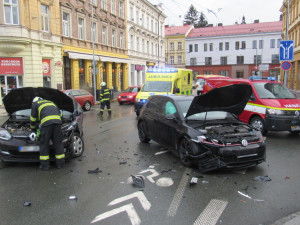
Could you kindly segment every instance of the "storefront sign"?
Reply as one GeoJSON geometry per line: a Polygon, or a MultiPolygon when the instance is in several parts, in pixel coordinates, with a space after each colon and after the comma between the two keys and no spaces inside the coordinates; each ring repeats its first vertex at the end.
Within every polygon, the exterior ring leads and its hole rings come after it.
{"type": "Polygon", "coordinates": [[[0,74],[3,75],[23,75],[23,63],[22,58],[0,58],[0,74]]]}
{"type": "Polygon", "coordinates": [[[45,76],[49,76],[51,75],[50,66],[50,59],[42,59],[42,65],[43,75],[45,76]]]}
{"type": "Polygon", "coordinates": [[[154,66],[156,64],[153,62],[146,62],[146,65],[149,66],[154,66]]]}
{"type": "Polygon", "coordinates": [[[143,66],[139,65],[135,65],[135,70],[143,70],[143,66]]]}

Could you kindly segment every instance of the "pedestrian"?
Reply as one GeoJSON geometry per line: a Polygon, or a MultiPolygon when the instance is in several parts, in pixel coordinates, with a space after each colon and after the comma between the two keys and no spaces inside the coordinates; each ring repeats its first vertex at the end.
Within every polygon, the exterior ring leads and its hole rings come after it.
{"type": "Polygon", "coordinates": [[[40,97],[35,97],[32,104],[30,122],[31,120],[30,127],[33,131],[38,131],[37,126],[38,125],[40,132],[39,138],[40,142],[40,170],[49,170],[49,162],[50,158],[49,153],[49,142],[51,138],[52,140],[55,151],[56,167],[60,168],[64,167],[65,163],[65,157],[64,150],[62,142],[62,136],[61,125],[62,123],[61,118],[62,114],[56,105],[52,101],[46,100],[40,97]]]}
{"type": "Polygon", "coordinates": [[[201,95],[203,91],[203,87],[205,82],[203,79],[198,79],[196,83],[197,91],[197,95],[201,95]]]}
{"type": "Polygon", "coordinates": [[[100,98],[100,112],[99,114],[101,118],[103,116],[105,105],[107,108],[109,116],[111,116],[111,111],[110,100],[111,96],[110,91],[107,87],[105,82],[103,82],[101,83],[100,98]]]}

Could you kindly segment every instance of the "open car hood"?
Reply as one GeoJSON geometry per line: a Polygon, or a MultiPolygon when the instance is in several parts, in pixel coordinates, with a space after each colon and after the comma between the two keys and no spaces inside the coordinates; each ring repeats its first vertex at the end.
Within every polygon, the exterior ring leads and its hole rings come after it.
{"type": "Polygon", "coordinates": [[[228,112],[233,113],[238,116],[244,109],[252,93],[252,89],[250,85],[246,84],[234,84],[222,87],[213,89],[205,94],[195,97],[192,102],[186,114],[186,118],[194,114],[203,112],[214,111],[224,111],[228,112]]]}
{"type": "Polygon", "coordinates": [[[51,88],[41,87],[33,88],[35,87],[23,87],[25,88],[20,88],[11,90],[3,99],[3,101],[6,111],[10,114],[11,114],[17,111],[27,109],[31,109],[32,103],[33,98],[37,96],[47,100],[53,101],[58,107],[61,110],[65,110],[70,112],[74,112],[74,106],[72,98],[71,98],[59,90],[51,88]]]}

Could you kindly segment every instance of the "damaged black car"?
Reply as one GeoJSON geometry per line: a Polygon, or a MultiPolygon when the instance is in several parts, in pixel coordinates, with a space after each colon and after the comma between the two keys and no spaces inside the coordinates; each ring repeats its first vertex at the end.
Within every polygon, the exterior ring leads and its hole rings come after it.
{"type": "MultiPolygon", "coordinates": [[[[21,88],[12,90],[3,98],[3,102],[9,117],[0,127],[0,159],[4,162],[39,162],[39,141],[35,133],[30,130],[30,121],[32,101],[34,97],[38,96],[51,101],[55,103],[62,113],[62,124],[63,144],[66,158],[76,157],[81,156],[84,150],[83,131],[82,127],[83,123],[83,111],[80,105],[73,99],[62,92],[56,89],[40,87],[36,88],[30,87],[21,88]]],[[[50,160],[53,161],[55,160],[52,142],[50,139],[50,160]]]]}
{"type": "Polygon", "coordinates": [[[151,139],[171,150],[178,156],[183,164],[188,167],[197,166],[201,172],[205,172],[223,168],[224,169],[240,169],[253,167],[265,161],[266,144],[260,131],[238,119],[238,115],[243,111],[251,95],[252,91],[251,86],[247,84],[234,84],[224,87],[216,88],[205,94],[196,97],[192,96],[159,95],[151,96],[141,110],[140,116],[138,122],[138,132],[140,141],[147,144],[151,139]]]}

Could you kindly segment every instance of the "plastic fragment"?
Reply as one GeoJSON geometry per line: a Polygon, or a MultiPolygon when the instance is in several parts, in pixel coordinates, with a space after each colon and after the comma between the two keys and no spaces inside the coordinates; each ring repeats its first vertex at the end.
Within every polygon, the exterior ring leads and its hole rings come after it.
{"type": "Polygon", "coordinates": [[[145,187],[144,178],[140,175],[135,175],[137,176],[131,175],[133,182],[134,185],[140,188],[144,188],[145,187]]]}
{"type": "Polygon", "coordinates": [[[192,177],[191,182],[190,180],[190,185],[195,184],[197,184],[198,180],[198,178],[196,177],[192,177]]]}
{"type": "Polygon", "coordinates": [[[101,173],[103,171],[99,170],[99,168],[94,169],[96,170],[88,170],[88,173],[92,174],[93,173],[101,173]]]}
{"type": "Polygon", "coordinates": [[[127,161],[122,161],[124,162],[119,162],[120,165],[125,164],[127,164],[127,161]]]}
{"type": "Polygon", "coordinates": [[[24,206],[29,206],[33,203],[30,201],[25,201],[24,204],[24,206]]]}
{"type": "Polygon", "coordinates": [[[202,183],[204,184],[208,184],[210,182],[203,180],[202,183]]]}
{"type": "Polygon", "coordinates": [[[77,200],[77,197],[73,195],[71,196],[69,196],[69,200],[77,200]]]}
{"type": "Polygon", "coordinates": [[[268,175],[264,176],[258,176],[253,179],[256,181],[271,181],[271,178],[268,177],[268,175]]]}

